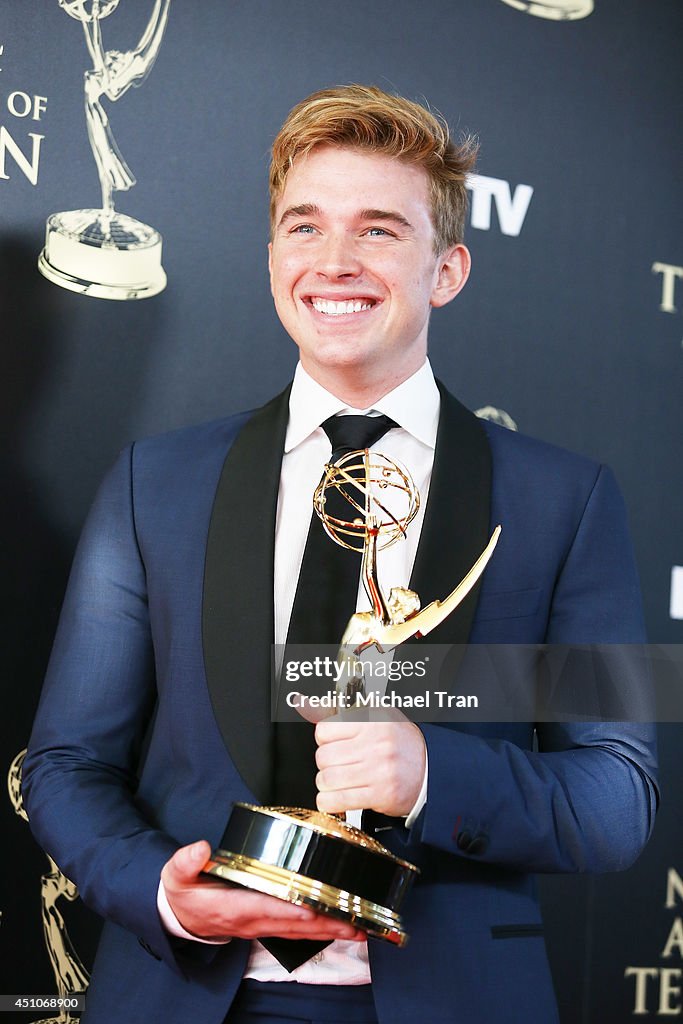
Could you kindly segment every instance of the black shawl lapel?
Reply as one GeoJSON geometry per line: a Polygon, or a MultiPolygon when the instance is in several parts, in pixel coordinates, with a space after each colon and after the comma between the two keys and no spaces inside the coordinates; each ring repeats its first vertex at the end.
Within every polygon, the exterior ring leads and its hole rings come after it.
{"type": "MultiPolygon", "coordinates": [[[[419,594],[423,608],[434,599],[444,599],[464,577],[484,549],[489,539],[492,468],[492,459],[488,439],[477,417],[462,405],[438,382],[441,398],[440,414],[433,468],[425,516],[410,585],[419,594]]],[[[480,588],[478,584],[459,607],[425,639],[426,643],[451,644],[467,644],[480,588]]]]}
{"type": "Polygon", "coordinates": [[[272,734],[270,693],[271,673],[271,647],[274,637],[273,592],[275,522],[281,465],[289,408],[290,387],[255,413],[244,425],[228,452],[216,492],[208,534],[203,589],[202,633],[205,670],[214,712],[226,746],[243,780],[260,803],[269,800],[272,770],[272,734]]]}

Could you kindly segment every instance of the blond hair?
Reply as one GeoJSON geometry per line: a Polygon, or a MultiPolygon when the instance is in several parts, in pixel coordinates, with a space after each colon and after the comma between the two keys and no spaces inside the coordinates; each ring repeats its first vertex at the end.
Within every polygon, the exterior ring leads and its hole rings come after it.
{"type": "Polygon", "coordinates": [[[271,232],[274,226],[275,206],[284,190],[287,175],[295,159],[311,152],[315,147],[325,145],[360,149],[406,161],[424,169],[428,177],[435,239],[434,246],[438,255],[463,240],[468,201],[465,183],[467,174],[473,169],[478,147],[475,138],[465,137],[457,144],[451,141],[447,123],[420,104],[371,86],[353,84],[316,91],[292,109],[274,141],[269,175],[271,232]]]}

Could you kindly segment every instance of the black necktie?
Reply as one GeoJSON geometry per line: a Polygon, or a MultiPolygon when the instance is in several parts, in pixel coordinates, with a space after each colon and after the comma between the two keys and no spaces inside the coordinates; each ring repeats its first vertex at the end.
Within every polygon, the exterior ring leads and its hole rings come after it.
{"type": "MultiPolygon", "coordinates": [[[[288,631],[288,643],[307,644],[339,644],[349,619],[355,611],[360,567],[360,557],[335,543],[326,533],[315,511],[311,520],[288,631]]],[[[331,442],[332,448],[330,462],[335,462],[348,452],[369,448],[383,437],[396,423],[384,415],[375,417],[350,415],[329,417],[322,425],[331,442]]],[[[326,495],[326,511],[339,518],[354,518],[353,510],[339,493],[332,487],[326,495]]]]}
{"type": "MultiPolygon", "coordinates": [[[[288,630],[287,644],[339,645],[349,619],[355,611],[360,567],[359,556],[335,543],[326,533],[317,514],[313,511],[288,630]]],[[[314,729],[309,723],[302,722],[278,723],[275,727],[274,785],[275,801],[278,805],[315,808],[316,794],[315,780],[316,770],[314,729]]],[[[397,424],[387,416],[348,416],[332,416],[322,424],[332,444],[331,462],[335,462],[348,452],[369,448],[397,424]]],[[[269,938],[261,940],[264,946],[291,972],[330,943],[323,942],[269,938]]],[[[354,514],[342,497],[332,488],[326,497],[326,511],[339,518],[349,518],[354,514]]]]}

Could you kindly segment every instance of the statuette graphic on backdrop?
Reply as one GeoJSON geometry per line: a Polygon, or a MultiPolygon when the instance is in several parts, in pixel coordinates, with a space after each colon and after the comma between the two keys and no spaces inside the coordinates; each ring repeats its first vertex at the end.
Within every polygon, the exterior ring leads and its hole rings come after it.
{"type": "Polygon", "coordinates": [[[557,20],[562,21],[583,19],[593,13],[594,7],[594,0],[501,0],[506,4],[531,15],[551,20],[557,20]]]}
{"type": "MultiPolygon", "coordinates": [[[[63,899],[72,902],[78,898],[77,888],[61,871],[53,859],[46,853],[50,869],[40,878],[40,898],[42,922],[45,944],[54,977],[58,999],[65,1000],[74,995],[84,993],[89,986],[89,975],[74,948],[59,906],[63,899]]],[[[7,778],[7,784],[10,800],[17,815],[25,821],[29,820],[24,805],[21,789],[22,772],[26,749],[22,749],[11,762],[7,778]]],[[[31,1024],[78,1024],[80,1018],[72,1016],[63,1005],[57,1015],[34,1021],[31,1024]]],[[[35,900],[29,900],[26,904],[33,911],[35,900]]]]}
{"type": "Polygon", "coordinates": [[[60,7],[72,18],[81,22],[93,67],[85,72],[84,81],[87,130],[101,185],[102,205],[100,209],[82,209],[52,214],[47,220],[46,241],[38,262],[40,272],[54,283],[73,291],[101,298],[126,300],[148,297],[160,292],[166,286],[166,276],[161,263],[162,238],[155,229],[130,216],[117,212],[114,207],[114,193],[130,190],[136,180],[120,151],[101,101],[103,97],[116,103],[131,86],[138,87],[144,82],[157,57],[166,25],[170,0],[155,0],[149,21],[136,47],[126,52],[104,49],[101,22],[117,8],[120,0],[58,0],[60,7]]]}

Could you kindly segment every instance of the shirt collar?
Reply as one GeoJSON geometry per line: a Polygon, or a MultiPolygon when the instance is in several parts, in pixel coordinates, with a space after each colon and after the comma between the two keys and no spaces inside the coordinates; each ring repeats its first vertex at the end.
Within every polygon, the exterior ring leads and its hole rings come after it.
{"type": "Polygon", "coordinates": [[[366,414],[374,412],[387,415],[419,441],[431,448],[435,447],[440,405],[440,398],[429,360],[425,360],[420,369],[368,409],[360,410],[349,407],[315,381],[299,363],[296,368],[289,401],[289,419],[285,442],[285,452],[289,452],[304,440],[329,417],[341,413],[366,414]]]}

